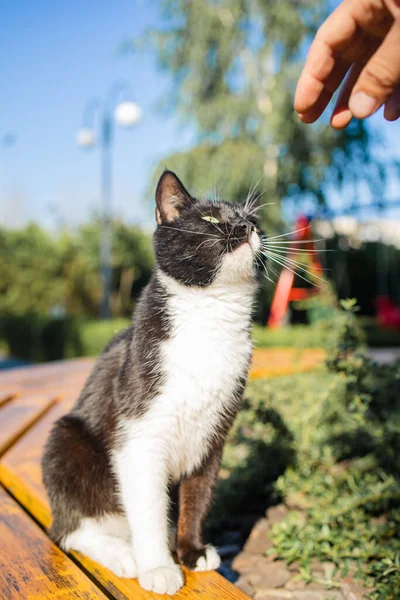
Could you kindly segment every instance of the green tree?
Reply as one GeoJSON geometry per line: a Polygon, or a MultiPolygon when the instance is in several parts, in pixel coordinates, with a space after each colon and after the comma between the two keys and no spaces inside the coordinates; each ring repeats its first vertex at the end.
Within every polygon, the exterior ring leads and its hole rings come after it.
{"type": "Polygon", "coordinates": [[[277,204],[267,207],[263,214],[265,223],[269,228],[278,221],[280,213],[279,203],[282,198],[292,198],[298,207],[302,199],[310,199],[316,204],[324,204],[329,187],[346,185],[346,192],[357,194],[359,182],[367,182],[372,194],[382,194],[383,167],[370,153],[371,134],[363,122],[355,122],[343,132],[333,131],[324,120],[313,126],[303,126],[293,112],[294,89],[304,56],[306,46],[328,9],[328,3],[311,0],[175,0],[158,0],[163,20],[162,27],[147,33],[146,40],[151,39],[154,45],[159,66],[173,76],[173,85],[167,101],[168,106],[197,127],[197,143],[188,151],[164,158],[156,168],[155,178],[165,166],[177,170],[188,187],[201,194],[210,193],[216,187],[223,197],[234,200],[243,199],[255,184],[263,193],[263,201],[277,204]]]}
{"type": "MultiPolygon", "coordinates": [[[[54,307],[62,306],[70,316],[97,316],[101,295],[100,262],[99,258],[100,236],[100,224],[96,219],[76,230],[64,232],[61,236],[52,235],[42,229],[37,224],[32,224],[21,230],[12,231],[0,227],[0,318],[5,315],[21,316],[30,314],[45,316],[50,315],[54,307]]],[[[133,303],[150,276],[153,265],[153,256],[150,236],[137,228],[115,221],[113,232],[113,278],[112,307],[114,316],[131,316],[133,303]]]]}
{"type": "Polygon", "coordinates": [[[60,249],[49,234],[44,231],[36,224],[30,224],[25,229],[14,231],[0,228],[0,312],[21,315],[28,313],[48,314],[52,306],[60,303],[66,291],[66,282],[62,275],[60,249]]]}
{"type": "MultiPolygon", "coordinates": [[[[115,220],[113,224],[112,247],[112,283],[111,308],[114,316],[131,316],[134,301],[138,296],[142,288],[147,282],[151,274],[154,262],[151,239],[149,235],[143,232],[140,228],[115,220]]],[[[96,273],[98,283],[97,307],[101,296],[100,281],[98,275],[100,271],[100,238],[101,230],[99,221],[94,220],[81,228],[78,233],[76,243],[79,256],[84,258],[90,266],[92,278],[96,273]]],[[[82,289],[79,298],[84,299],[84,289],[82,289]]]]}

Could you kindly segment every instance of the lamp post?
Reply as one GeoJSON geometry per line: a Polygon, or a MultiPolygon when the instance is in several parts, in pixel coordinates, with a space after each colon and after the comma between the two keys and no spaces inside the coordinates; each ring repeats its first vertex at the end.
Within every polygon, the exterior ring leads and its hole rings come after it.
{"type": "Polygon", "coordinates": [[[101,308],[101,318],[110,318],[111,269],[112,261],[112,148],[114,137],[114,129],[115,121],[125,127],[131,127],[140,120],[141,113],[140,108],[132,99],[132,94],[129,84],[124,81],[116,81],[109,89],[104,101],[95,95],[87,104],[84,112],[82,128],[77,132],[76,139],[79,146],[87,149],[93,147],[96,142],[96,137],[94,124],[96,113],[100,112],[101,176],[101,196],[102,214],[101,225],[100,258],[103,288],[101,308]],[[128,99],[122,100],[123,96],[128,99]]]}
{"type": "MultiPolygon", "coordinates": [[[[6,151],[11,148],[16,144],[17,138],[16,134],[12,132],[8,132],[0,136],[0,149],[6,151]]],[[[1,170],[3,171],[2,176],[4,180],[4,191],[5,197],[7,194],[6,188],[7,186],[7,170],[6,159],[0,155],[0,162],[1,170]]],[[[15,214],[15,206],[13,211],[15,214]]],[[[3,218],[0,220],[3,221],[3,218]]]]}

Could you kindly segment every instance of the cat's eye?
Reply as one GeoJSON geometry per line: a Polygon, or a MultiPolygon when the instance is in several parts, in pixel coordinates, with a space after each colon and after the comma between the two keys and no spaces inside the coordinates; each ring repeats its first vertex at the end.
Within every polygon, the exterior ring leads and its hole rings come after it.
{"type": "Polygon", "coordinates": [[[202,219],[207,221],[211,223],[218,224],[219,222],[220,221],[216,218],[212,216],[203,216],[202,219]]]}

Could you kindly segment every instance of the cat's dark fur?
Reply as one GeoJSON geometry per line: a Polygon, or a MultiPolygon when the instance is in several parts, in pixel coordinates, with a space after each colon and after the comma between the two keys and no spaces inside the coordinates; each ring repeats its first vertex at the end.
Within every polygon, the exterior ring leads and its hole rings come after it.
{"type": "MultiPolygon", "coordinates": [[[[159,428],[157,413],[165,414],[165,422],[174,427],[175,419],[180,423],[171,440],[160,446],[160,461],[173,465],[165,476],[165,485],[176,484],[180,485],[177,548],[179,559],[187,567],[200,569],[216,567],[216,557],[203,545],[202,528],[210,506],[219,468],[224,440],[240,404],[250,359],[250,322],[251,302],[255,289],[256,270],[249,252],[254,254],[256,219],[242,207],[223,202],[197,201],[192,198],[175,175],[167,170],[161,178],[156,193],[158,226],[153,238],[157,263],[154,273],[137,306],[132,325],[120,334],[105,348],[73,409],[55,424],[47,444],[42,463],[44,480],[53,512],[51,537],[65,549],[79,549],[123,576],[138,576],[142,586],[157,592],[174,593],[182,584],[182,577],[167,557],[165,548],[147,554],[135,545],[141,534],[129,499],[134,493],[129,478],[129,455],[132,459],[132,473],[136,473],[136,461],[147,461],[146,456],[130,455],[128,451],[131,436],[135,437],[135,423],[146,423],[148,438],[152,436],[152,418],[159,428]],[[186,322],[189,332],[197,325],[190,321],[204,316],[204,327],[199,322],[199,336],[223,305],[226,284],[226,295],[243,300],[243,306],[231,307],[238,312],[238,324],[233,313],[225,339],[232,342],[232,359],[229,365],[235,360],[235,335],[237,340],[239,356],[237,371],[233,370],[226,389],[215,374],[216,404],[202,417],[203,395],[197,400],[196,391],[178,388],[183,401],[199,402],[199,412],[185,419],[174,411],[191,411],[191,404],[168,408],[165,403],[174,401],[174,385],[179,375],[168,373],[169,353],[179,355],[180,344],[174,345],[186,322]],[[125,521],[132,537],[121,541],[121,552],[126,556],[131,546],[135,549],[128,562],[108,554],[104,557],[92,550],[90,535],[82,524],[94,525],[114,516],[125,521]],[[192,465],[181,468],[175,465],[185,453],[185,442],[180,440],[180,428],[191,427],[197,418],[205,433],[199,440],[198,457],[181,458],[192,465]],[[176,452],[167,459],[168,448],[176,442],[176,452]],[[191,292],[193,295],[193,311],[190,317],[191,292]],[[182,328],[180,321],[180,309],[182,305],[182,328]],[[209,425],[201,419],[210,419],[209,425]]],[[[198,347],[201,342],[208,351],[208,338],[191,340],[189,334],[182,333],[182,342],[193,359],[193,385],[202,386],[208,368],[198,347]],[[199,367],[199,384],[195,384],[197,360],[199,367]]],[[[157,504],[163,487],[156,488],[156,475],[145,484],[156,494],[147,500],[155,504],[155,520],[168,509],[168,502],[157,504]]],[[[135,446],[145,453],[159,442],[159,432],[150,446],[144,441],[134,440],[135,446]]],[[[215,329],[210,327],[210,352],[219,353],[215,329]]],[[[154,536],[149,519],[148,543],[150,547],[154,536]]],[[[140,499],[141,487],[135,487],[139,506],[145,505],[140,499]]],[[[149,467],[158,460],[156,456],[148,460],[149,467]]],[[[226,369],[221,362],[221,382],[226,369]]],[[[108,538],[96,529],[93,535],[108,538]]],[[[165,534],[158,534],[162,546],[165,534]]]]}

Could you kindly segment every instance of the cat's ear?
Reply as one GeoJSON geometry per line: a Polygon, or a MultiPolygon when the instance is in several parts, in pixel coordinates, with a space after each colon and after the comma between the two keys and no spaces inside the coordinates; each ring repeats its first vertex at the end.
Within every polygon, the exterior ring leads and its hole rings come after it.
{"type": "Polygon", "coordinates": [[[193,202],[191,197],[179,179],[173,172],[166,170],[161,176],[156,189],[156,201],[157,205],[156,212],[156,220],[159,225],[165,222],[170,222],[179,217],[180,212],[183,207],[193,202]]]}

